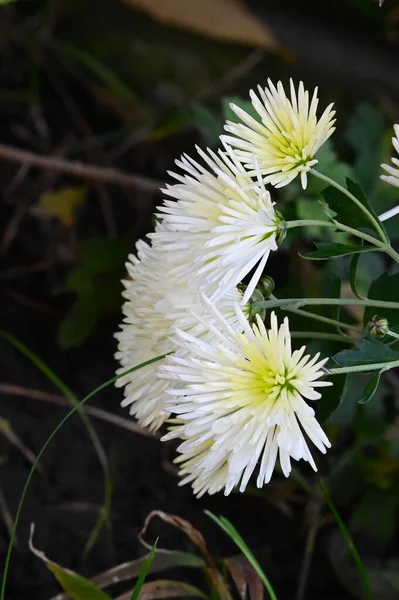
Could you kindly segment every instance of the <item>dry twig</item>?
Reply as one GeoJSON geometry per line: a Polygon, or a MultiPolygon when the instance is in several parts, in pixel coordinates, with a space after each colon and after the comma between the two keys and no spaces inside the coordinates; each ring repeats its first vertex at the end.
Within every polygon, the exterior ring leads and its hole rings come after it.
{"type": "Polygon", "coordinates": [[[124,172],[113,168],[88,165],[75,161],[71,161],[61,158],[36,154],[32,152],[3,144],[0,144],[0,158],[8,161],[31,166],[41,169],[61,172],[77,178],[98,182],[111,183],[126,187],[132,187],[148,193],[152,193],[157,192],[163,183],[143,176],[130,174],[124,172]]]}
{"type": "MultiPolygon", "coordinates": [[[[0,393],[6,395],[23,397],[52,403],[57,405],[70,407],[70,401],[63,396],[49,393],[30,388],[26,388],[12,384],[6,383],[0,383],[0,393]]],[[[138,433],[145,436],[155,438],[159,437],[158,433],[153,433],[137,425],[134,421],[126,419],[117,415],[95,407],[85,404],[81,409],[93,416],[113,424],[134,433],[138,433]]]]}

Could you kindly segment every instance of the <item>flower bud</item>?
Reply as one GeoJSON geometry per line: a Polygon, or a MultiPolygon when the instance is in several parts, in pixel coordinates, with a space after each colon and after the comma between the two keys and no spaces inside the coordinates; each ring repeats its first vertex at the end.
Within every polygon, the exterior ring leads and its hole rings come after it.
{"type": "Polygon", "coordinates": [[[389,324],[387,319],[374,314],[368,322],[366,328],[368,332],[372,337],[381,338],[385,336],[389,331],[389,324]]]}
{"type": "Polygon", "coordinates": [[[264,300],[263,293],[259,289],[255,289],[249,301],[249,310],[248,314],[250,323],[256,321],[256,316],[258,313],[263,321],[266,315],[266,310],[261,304],[264,300]]]}
{"type": "Polygon", "coordinates": [[[275,283],[273,279],[269,276],[265,276],[260,279],[258,286],[265,298],[267,298],[272,294],[273,294],[275,287],[275,283]]]}

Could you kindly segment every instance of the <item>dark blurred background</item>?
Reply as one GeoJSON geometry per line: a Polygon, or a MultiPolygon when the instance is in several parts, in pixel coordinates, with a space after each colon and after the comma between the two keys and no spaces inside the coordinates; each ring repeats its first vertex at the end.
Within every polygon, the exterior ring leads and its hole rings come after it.
{"type": "MultiPolygon", "coordinates": [[[[137,240],[153,229],[152,213],[162,197],[158,190],[181,152],[193,153],[194,145],[217,147],[231,99],[247,102],[249,89],[272,80],[302,79],[308,88],[319,87],[320,109],[334,101],[339,116],[333,146],[344,164],[354,165],[357,145],[377,134],[375,146],[389,159],[391,124],[399,120],[399,2],[386,0],[381,7],[371,0],[298,1],[278,0],[160,0],[8,1],[0,3],[0,310],[2,327],[0,377],[0,553],[4,557],[18,501],[32,461],[55,426],[66,413],[69,400],[35,363],[40,359],[80,398],[114,374],[115,332],[120,321],[121,287],[125,259],[137,240]],[[344,134],[360,110],[361,116],[350,144],[344,134]]],[[[157,438],[140,432],[120,405],[122,391],[109,387],[89,402],[104,412],[90,417],[104,447],[109,466],[113,500],[105,523],[87,554],[82,553],[103,506],[104,478],[94,446],[79,416],[74,416],[58,433],[40,461],[42,469],[34,474],[22,513],[10,567],[6,598],[50,598],[59,588],[48,570],[27,548],[29,523],[36,523],[35,544],[55,560],[88,576],[145,553],[136,537],[148,513],[154,508],[181,515],[202,530],[215,557],[234,553],[234,547],[202,512],[206,508],[230,518],[254,551],[275,585],[279,600],[292,599],[297,593],[313,509],[296,485],[276,478],[266,490],[195,500],[189,488],[179,488],[172,461],[174,448],[162,447],[157,438]]],[[[313,600],[352,597],[347,579],[339,577],[331,548],[331,524],[327,520],[317,539],[307,579],[306,599],[313,600]]],[[[280,286],[287,285],[297,264],[288,250],[271,261],[269,272],[280,286]]],[[[158,527],[151,535],[161,535],[159,546],[193,551],[193,545],[172,529],[158,527]]],[[[343,505],[344,515],[352,515],[356,497],[343,505]]],[[[397,543],[393,540],[387,557],[396,556],[397,543]]]]}

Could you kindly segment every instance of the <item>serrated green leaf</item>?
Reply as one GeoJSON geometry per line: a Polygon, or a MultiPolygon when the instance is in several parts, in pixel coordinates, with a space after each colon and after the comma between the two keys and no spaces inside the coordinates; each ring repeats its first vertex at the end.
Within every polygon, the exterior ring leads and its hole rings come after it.
{"type": "Polygon", "coordinates": [[[305,254],[299,254],[304,258],[310,260],[327,260],[353,254],[363,253],[373,251],[379,251],[375,246],[358,246],[354,245],[352,246],[344,244],[315,244],[319,250],[305,254]]]}
{"type": "Polygon", "coordinates": [[[364,389],[360,398],[358,401],[359,404],[364,404],[370,401],[374,395],[378,388],[380,381],[381,374],[384,370],[381,370],[376,373],[373,376],[368,382],[364,389]]]}
{"type": "Polygon", "coordinates": [[[356,350],[345,350],[340,352],[331,358],[338,364],[343,367],[347,367],[359,365],[367,365],[377,363],[390,363],[388,362],[399,360],[399,353],[393,350],[385,344],[377,340],[370,337],[365,337],[356,341],[356,350]]]}
{"type": "Polygon", "coordinates": [[[343,374],[332,377],[333,386],[323,388],[322,398],[318,401],[316,409],[316,415],[317,419],[320,423],[324,423],[330,416],[340,405],[345,393],[347,381],[347,374],[343,374]]]}
{"type": "MultiPolygon", "coordinates": [[[[373,300],[392,301],[398,301],[399,295],[399,273],[391,275],[384,273],[372,282],[368,291],[368,298],[373,300]]],[[[383,317],[387,318],[391,329],[394,325],[399,325],[399,310],[383,308],[385,309],[378,309],[378,314],[383,317]]],[[[364,314],[364,326],[377,311],[377,309],[373,307],[366,307],[364,314]]]]}

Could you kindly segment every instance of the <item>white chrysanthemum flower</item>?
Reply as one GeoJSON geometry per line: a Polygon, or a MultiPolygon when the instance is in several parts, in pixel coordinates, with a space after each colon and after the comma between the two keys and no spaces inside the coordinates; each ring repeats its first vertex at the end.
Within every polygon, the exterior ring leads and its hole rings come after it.
{"type": "Polygon", "coordinates": [[[313,469],[317,469],[305,439],[305,434],[321,452],[325,453],[330,443],[315,417],[314,411],[305,400],[317,400],[322,395],[314,389],[332,384],[318,379],[323,376],[322,367],[328,359],[319,360],[319,353],[312,358],[305,354],[305,346],[292,352],[288,318],[279,328],[275,314],[271,313],[271,327],[268,331],[258,316],[256,325],[250,326],[240,309],[236,305],[237,317],[244,333],[236,333],[215,308],[206,303],[217,325],[208,325],[214,337],[206,342],[182,331],[178,331],[178,345],[188,352],[186,356],[169,356],[167,365],[160,367],[160,371],[171,384],[167,394],[171,396],[170,411],[177,417],[171,420],[173,429],[162,439],[184,439],[178,449],[181,454],[175,462],[181,463],[182,485],[191,481],[194,492],[199,496],[207,492],[211,494],[225,488],[226,496],[237,484],[243,492],[259,460],[260,464],[256,486],[261,487],[270,481],[278,454],[282,471],[287,477],[291,470],[291,459],[308,461],[313,469]]]}
{"type": "MultiPolygon", "coordinates": [[[[176,350],[182,354],[174,342],[175,327],[191,332],[198,337],[205,339],[209,332],[193,315],[203,315],[204,307],[197,289],[187,285],[185,281],[179,282],[171,274],[172,266],[169,261],[170,255],[160,254],[142,240],[136,244],[138,256],[130,255],[126,265],[130,279],[123,281],[125,289],[123,293],[125,300],[123,307],[124,320],[120,331],[115,336],[118,341],[118,350],[115,356],[122,366],[117,371],[118,375],[141,363],[176,350]]],[[[158,429],[169,416],[169,411],[165,403],[168,382],[158,376],[159,361],[117,379],[115,386],[124,387],[125,398],[121,403],[123,407],[130,406],[130,414],[136,417],[141,426],[154,430],[158,429]]],[[[242,301],[242,293],[235,288],[229,292],[218,304],[218,308],[232,327],[238,328],[239,324],[234,309],[234,303],[242,301]]]]}
{"type": "Polygon", "coordinates": [[[214,302],[236,286],[253,268],[257,267],[246,290],[243,303],[248,301],[263,271],[269,255],[283,239],[285,232],[283,219],[274,209],[269,193],[265,188],[260,175],[255,184],[230,148],[226,146],[226,152],[219,151],[219,155],[196,149],[209,168],[205,167],[186,155],[175,163],[182,169],[183,174],[169,173],[181,183],[168,186],[163,192],[174,200],[165,199],[158,216],[162,218],[162,229],[151,235],[154,246],[158,247],[158,251],[185,257],[185,261],[174,272],[178,278],[191,278],[195,285],[207,288],[214,286],[218,290],[211,296],[214,302]]]}
{"type": "Polygon", "coordinates": [[[234,136],[222,136],[222,140],[226,141],[233,146],[238,157],[250,171],[251,176],[255,174],[253,155],[257,159],[261,173],[266,176],[265,183],[270,183],[276,187],[285,186],[300,174],[303,189],[307,186],[307,171],[318,162],[314,155],[334,131],[335,115],[331,103],[318,120],[316,115],[318,100],[316,87],[310,102],[309,93],[300,82],[297,94],[292,80],[290,80],[290,99],[286,94],[281,82],[277,82],[277,89],[269,78],[267,87],[263,89],[258,85],[259,98],[251,89],[250,96],[254,107],[261,119],[261,123],[233,103],[230,106],[244,124],[228,121],[224,128],[234,136]]]}
{"type": "MultiPolygon", "coordinates": [[[[385,170],[388,175],[381,175],[381,179],[396,187],[399,187],[399,159],[394,157],[393,156],[391,160],[394,166],[386,164],[382,164],[381,167],[385,170]]],[[[392,138],[392,143],[395,150],[399,155],[399,124],[395,124],[394,127],[395,137],[392,138]]]]}

